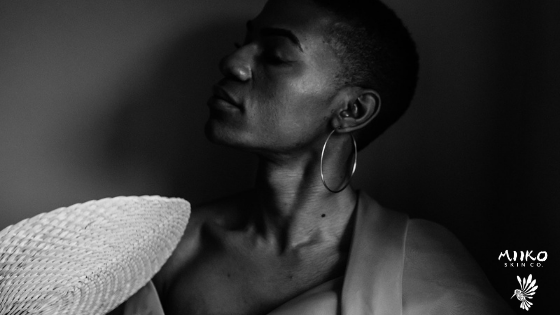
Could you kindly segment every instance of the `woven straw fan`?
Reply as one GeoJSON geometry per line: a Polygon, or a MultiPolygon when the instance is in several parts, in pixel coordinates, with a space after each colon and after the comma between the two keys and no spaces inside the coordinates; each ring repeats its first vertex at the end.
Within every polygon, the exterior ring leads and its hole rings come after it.
{"type": "Polygon", "coordinates": [[[126,300],[148,282],[168,259],[180,240],[190,216],[190,204],[183,199],[154,196],[118,197],[92,201],[54,210],[22,221],[0,231],[0,315],[42,314],[97,315],[105,314],[126,300]]]}

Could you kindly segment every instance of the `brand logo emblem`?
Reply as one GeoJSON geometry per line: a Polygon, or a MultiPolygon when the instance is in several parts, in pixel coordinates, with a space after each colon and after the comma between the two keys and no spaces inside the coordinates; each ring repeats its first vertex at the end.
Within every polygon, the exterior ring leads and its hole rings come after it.
{"type": "Polygon", "coordinates": [[[541,251],[535,254],[533,250],[519,251],[511,251],[505,250],[498,255],[498,261],[502,261],[505,267],[537,267],[539,268],[544,267],[544,263],[548,257],[548,253],[545,251],[541,251]]]}
{"type": "Polygon", "coordinates": [[[517,279],[522,289],[516,289],[513,296],[510,298],[516,297],[521,303],[520,308],[528,311],[533,303],[528,300],[532,299],[538,286],[536,286],[536,279],[532,279],[532,275],[530,274],[527,279],[523,277],[523,281],[518,275],[517,279]]]}

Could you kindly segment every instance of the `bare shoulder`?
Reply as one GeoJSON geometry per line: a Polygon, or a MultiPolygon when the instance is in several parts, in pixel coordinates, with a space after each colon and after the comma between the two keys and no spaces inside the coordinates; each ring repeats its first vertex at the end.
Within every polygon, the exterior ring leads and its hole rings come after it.
{"type": "MultiPolygon", "coordinates": [[[[170,257],[155,276],[152,279],[157,291],[160,296],[164,296],[167,291],[168,284],[174,276],[198,254],[200,243],[200,235],[201,227],[205,224],[211,222],[219,224],[223,224],[236,215],[231,211],[240,198],[244,197],[245,194],[239,194],[192,207],[189,221],[179,243],[170,257]]],[[[124,314],[125,302],[106,315],[119,315],[124,314]]]]}
{"type": "Polygon", "coordinates": [[[405,260],[403,276],[403,298],[404,314],[512,314],[511,310],[492,287],[480,267],[453,233],[439,224],[426,220],[414,219],[409,221],[405,247],[405,260]]]}
{"type": "Polygon", "coordinates": [[[196,257],[199,252],[201,241],[201,230],[204,225],[211,224],[226,225],[230,221],[237,217],[235,214],[239,200],[244,198],[247,193],[242,193],[192,207],[189,221],[180,241],[173,253],[161,269],[152,280],[159,293],[163,293],[167,291],[167,285],[172,278],[186,265],[196,257]]]}

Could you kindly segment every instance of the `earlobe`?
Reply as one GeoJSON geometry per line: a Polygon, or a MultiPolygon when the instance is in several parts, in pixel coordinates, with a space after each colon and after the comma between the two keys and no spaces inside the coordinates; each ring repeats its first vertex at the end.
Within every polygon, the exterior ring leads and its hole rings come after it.
{"type": "Polygon", "coordinates": [[[379,113],[381,105],[381,99],[378,93],[372,90],[362,90],[358,97],[349,100],[349,101],[345,108],[341,109],[332,122],[334,128],[339,130],[339,132],[351,132],[362,128],[371,122],[379,113]]]}

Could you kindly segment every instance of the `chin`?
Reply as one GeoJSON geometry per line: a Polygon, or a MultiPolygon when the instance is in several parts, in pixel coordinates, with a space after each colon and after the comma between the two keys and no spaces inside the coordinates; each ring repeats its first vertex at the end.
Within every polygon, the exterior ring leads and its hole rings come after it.
{"type": "Polygon", "coordinates": [[[211,142],[214,143],[218,144],[222,144],[221,141],[224,137],[221,134],[221,133],[215,125],[211,120],[210,120],[206,122],[204,130],[206,138],[211,142]]]}
{"type": "Polygon", "coordinates": [[[268,151],[263,149],[259,143],[258,137],[256,138],[247,132],[243,132],[237,128],[225,125],[220,122],[209,119],[205,126],[205,135],[209,141],[215,144],[222,145],[243,151],[257,154],[261,154],[268,151]]]}
{"type": "Polygon", "coordinates": [[[215,144],[223,145],[238,148],[244,148],[249,147],[242,142],[243,137],[241,136],[230,127],[225,125],[221,122],[215,120],[211,118],[206,122],[205,129],[205,134],[207,139],[211,142],[215,144]]]}

